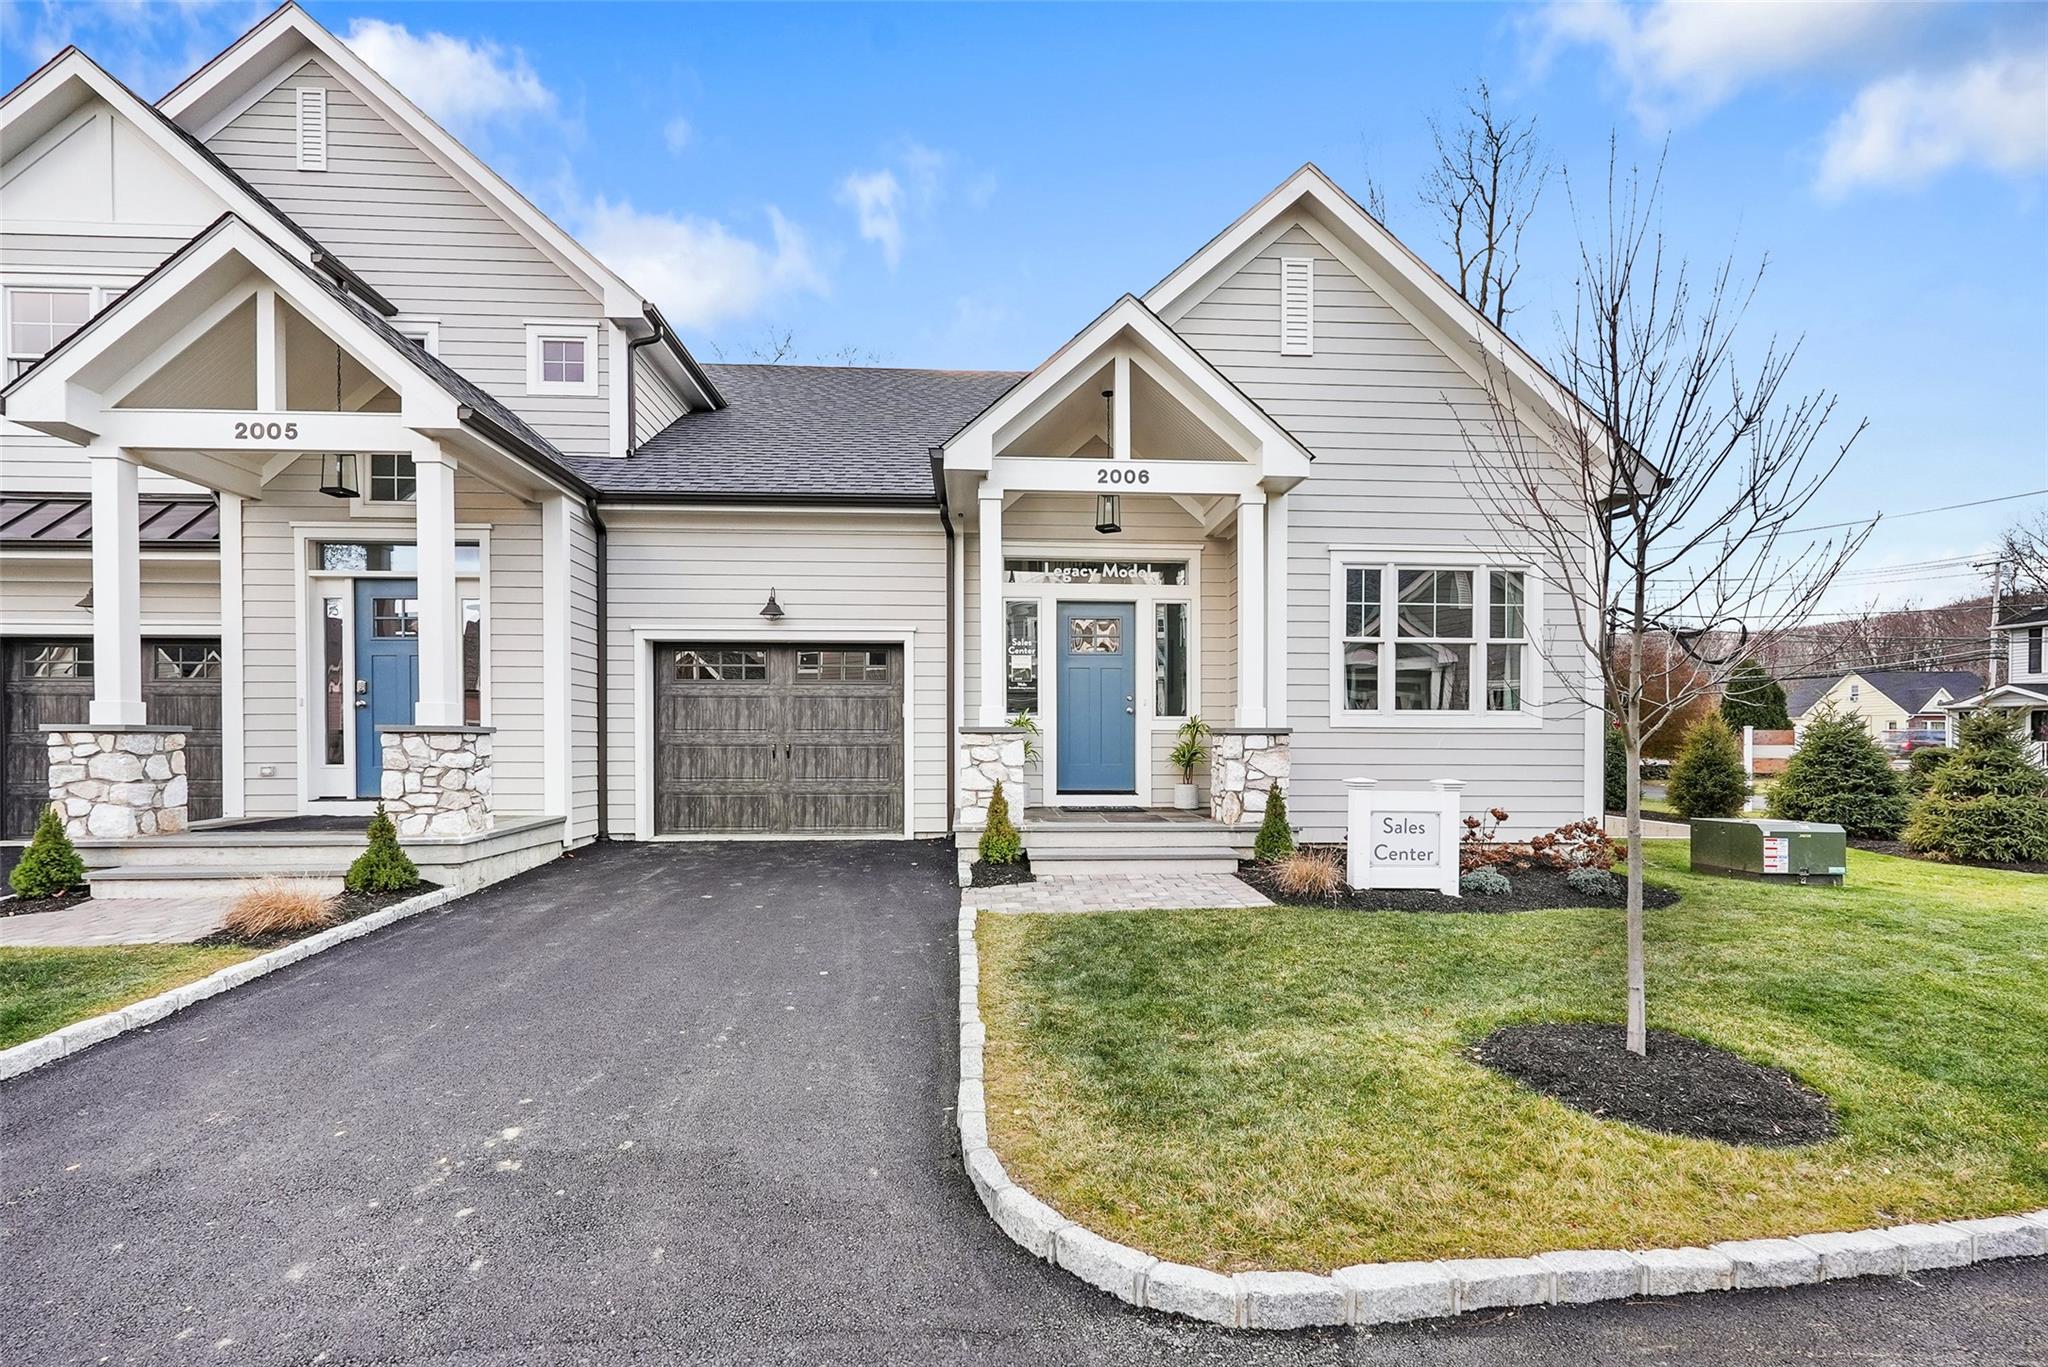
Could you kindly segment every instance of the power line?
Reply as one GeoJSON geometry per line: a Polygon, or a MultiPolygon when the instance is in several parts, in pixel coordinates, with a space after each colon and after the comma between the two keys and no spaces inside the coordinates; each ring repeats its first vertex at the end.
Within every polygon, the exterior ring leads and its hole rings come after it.
{"type": "Polygon", "coordinates": [[[2043,489],[1899,513],[1888,513],[1838,523],[1786,529],[1785,535],[1863,526],[1881,517],[1888,521],[1995,504],[2048,495],[2048,489],[2043,489]]]}

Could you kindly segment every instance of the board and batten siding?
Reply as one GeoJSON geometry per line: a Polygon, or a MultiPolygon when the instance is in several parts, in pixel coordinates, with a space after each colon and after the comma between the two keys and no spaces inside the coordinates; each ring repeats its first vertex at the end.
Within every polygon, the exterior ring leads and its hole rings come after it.
{"type": "MultiPolygon", "coordinates": [[[[1229,726],[1235,714],[1236,668],[1236,550],[1234,540],[1204,539],[1199,526],[1180,506],[1164,496],[1124,494],[1121,501],[1122,532],[1110,537],[1093,532],[1094,495],[1036,492],[1023,494],[1003,512],[1003,536],[1013,558],[1048,548],[1061,557],[1094,560],[1170,558],[1125,548],[1139,546],[1198,547],[1200,714],[1213,726],[1229,726]]],[[[961,539],[964,562],[964,638],[961,644],[962,694],[970,723],[979,698],[980,656],[980,535],[972,530],[961,539]]],[[[1166,759],[1175,742],[1175,728],[1153,729],[1147,746],[1155,802],[1168,802],[1178,777],[1166,759]]],[[[1054,633],[1041,621],[1040,690],[1056,687],[1054,633]]],[[[1034,804],[1043,797],[1042,767],[1034,763],[1026,772],[1034,804]]],[[[1153,623],[1139,623],[1144,648],[1151,649],[1153,623]]],[[[1198,770],[1197,779],[1206,788],[1206,773],[1198,770]]]]}
{"type": "Polygon", "coordinates": [[[608,543],[609,648],[607,657],[609,822],[613,838],[635,838],[639,772],[648,759],[636,738],[636,672],[652,666],[636,645],[635,631],[688,625],[687,633],[664,632],[662,639],[716,641],[723,631],[756,633],[765,626],[759,612],[772,586],[786,615],[773,627],[779,640],[861,643],[849,624],[914,631],[914,673],[905,683],[915,728],[909,736],[913,790],[907,796],[914,834],[937,835],[948,831],[947,780],[951,751],[947,729],[946,540],[933,512],[768,510],[683,510],[652,512],[607,511],[608,543]]]}
{"type": "Polygon", "coordinates": [[[602,326],[599,299],[541,252],[531,241],[371,108],[313,58],[212,136],[209,148],[394,302],[403,316],[438,320],[440,357],[504,401],[565,453],[611,455],[607,366],[611,329],[602,326]],[[582,321],[597,326],[598,393],[591,395],[527,394],[527,322],[582,321]],[[300,171],[295,153],[296,89],[309,85],[327,89],[329,151],[326,171],[300,171]]]}
{"type": "Polygon", "coordinates": [[[1544,711],[1540,727],[1504,730],[1467,725],[1332,728],[1331,550],[1335,547],[1370,547],[1427,558],[1431,552],[1488,553],[1516,539],[1487,515],[1466,440],[1485,431],[1493,416],[1483,388],[1312,234],[1295,222],[1171,322],[1180,334],[1314,453],[1313,473],[1288,495],[1287,706],[1294,741],[1289,814],[1316,840],[1342,835],[1345,777],[1356,775],[1417,787],[1436,778],[1464,779],[1468,808],[1504,807],[1521,835],[1587,816],[1588,716],[1565,692],[1559,670],[1577,678],[1582,655],[1568,600],[1554,588],[1543,597],[1544,711]],[[1314,354],[1280,354],[1280,260],[1302,254],[1314,258],[1314,354]]]}

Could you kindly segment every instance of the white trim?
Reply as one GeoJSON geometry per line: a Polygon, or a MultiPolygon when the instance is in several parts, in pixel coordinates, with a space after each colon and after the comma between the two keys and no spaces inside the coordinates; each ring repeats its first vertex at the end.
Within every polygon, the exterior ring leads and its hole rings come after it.
{"type": "MultiPolygon", "coordinates": [[[[916,831],[916,628],[856,622],[832,624],[829,630],[809,631],[701,620],[638,626],[632,632],[634,771],[634,830],[636,840],[680,842],[736,838],[718,835],[655,835],[653,812],[653,690],[654,650],[660,645],[704,641],[798,645],[814,642],[879,643],[901,646],[903,654],[902,710],[903,720],[903,838],[913,838],[916,831]]],[[[765,838],[790,839],[831,838],[781,834],[765,838]]],[[[947,737],[949,761],[955,738],[947,737]]]]}
{"type": "Polygon", "coordinates": [[[1289,726],[1288,690],[1290,550],[1289,493],[1269,495],[1266,506],[1266,592],[1267,725],[1278,728],[1289,726]]]}
{"type": "Polygon", "coordinates": [[[235,494],[217,494],[220,547],[219,574],[222,731],[222,816],[230,818],[246,815],[246,776],[245,753],[246,711],[245,649],[243,500],[235,494]]]}
{"type": "Polygon", "coordinates": [[[547,394],[592,397],[599,393],[599,345],[600,325],[593,321],[530,321],[525,324],[527,359],[526,392],[535,395],[547,394]],[[582,343],[584,379],[580,381],[548,381],[542,378],[542,346],[547,341],[573,341],[582,343]]]}
{"type": "Polygon", "coordinates": [[[439,317],[407,314],[393,316],[389,321],[394,329],[404,335],[419,341],[429,354],[438,357],[440,353],[440,331],[441,321],[439,317]]]}
{"type": "Polygon", "coordinates": [[[570,699],[573,647],[570,599],[572,570],[570,513],[572,504],[569,495],[555,493],[541,502],[542,704],[543,814],[561,813],[566,820],[573,820],[571,805],[573,742],[570,699]]]}
{"type": "MultiPolygon", "coordinates": [[[[608,423],[608,455],[625,456],[636,446],[635,434],[628,429],[630,399],[638,393],[638,377],[630,373],[639,352],[629,346],[626,334],[616,323],[608,321],[604,324],[604,354],[613,371],[607,395],[608,423]]],[[[686,411],[691,407],[684,401],[686,411]]]]}
{"type": "Polygon", "coordinates": [[[1496,552],[1441,550],[1424,547],[1332,547],[1329,551],[1327,634],[1323,651],[1328,682],[1329,726],[1335,730],[1402,730],[1459,731],[1540,729],[1543,723],[1543,681],[1547,666],[1542,648],[1544,577],[1532,557],[1504,548],[1496,552]],[[1468,709],[1397,712],[1392,710],[1396,647],[1404,639],[1395,634],[1396,594],[1388,591],[1399,569],[1468,569],[1473,575],[1474,636],[1465,642],[1473,649],[1468,709]],[[1344,707],[1343,656],[1346,597],[1345,573],[1348,568],[1368,568],[1382,572],[1380,690],[1384,710],[1369,712],[1344,707]],[[1490,602],[1490,571],[1517,571],[1525,575],[1523,704],[1517,712],[1492,712],[1485,709],[1486,665],[1490,602]]]}

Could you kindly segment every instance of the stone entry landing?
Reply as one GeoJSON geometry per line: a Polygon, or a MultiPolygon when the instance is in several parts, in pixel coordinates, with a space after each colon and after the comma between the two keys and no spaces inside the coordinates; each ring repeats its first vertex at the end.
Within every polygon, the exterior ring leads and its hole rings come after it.
{"type": "Polygon", "coordinates": [[[1157,909],[1244,909],[1275,905],[1268,898],[1233,875],[1213,873],[1179,873],[1164,871],[1140,874],[1063,875],[1041,876],[1034,883],[962,890],[963,906],[1000,914],[1041,913],[1073,913],[1157,909]]]}
{"type": "Polygon", "coordinates": [[[218,930],[230,905],[224,896],[208,896],[111,900],[97,897],[53,910],[0,918],[0,947],[71,947],[151,943],[190,943],[218,930]]]}

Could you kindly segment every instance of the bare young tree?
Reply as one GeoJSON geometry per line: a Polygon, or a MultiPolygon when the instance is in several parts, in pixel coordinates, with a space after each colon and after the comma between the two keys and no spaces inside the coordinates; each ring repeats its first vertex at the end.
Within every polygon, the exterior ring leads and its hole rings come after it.
{"type": "Polygon", "coordinates": [[[1494,324],[1502,326],[1512,311],[1508,300],[1521,268],[1520,248],[1523,232],[1538,203],[1551,168],[1535,132],[1535,119],[1517,120],[1496,114],[1487,84],[1482,80],[1468,93],[1455,125],[1448,129],[1437,119],[1429,121],[1437,161],[1426,178],[1419,197],[1441,217],[1442,242],[1451,253],[1457,288],[1463,297],[1494,324]]]}
{"type": "Polygon", "coordinates": [[[2048,595],[2048,510],[2037,510],[2029,516],[2016,517],[2002,533],[1994,556],[2008,577],[2011,592],[2018,595],[2048,595]]]}
{"type": "Polygon", "coordinates": [[[810,364],[836,366],[872,366],[882,364],[882,355],[874,350],[851,343],[806,355],[790,328],[771,326],[763,330],[756,341],[730,350],[717,342],[708,343],[706,348],[715,361],[778,365],[810,364]]]}
{"type": "Polygon", "coordinates": [[[1868,533],[1868,526],[1815,542],[1788,533],[1864,430],[1860,422],[1839,445],[1821,445],[1835,402],[1826,394],[1791,395],[1785,382],[1798,348],[1770,344],[1747,370],[1735,358],[1735,335],[1763,271],[1739,281],[1730,262],[1701,279],[1668,251],[1657,221],[1662,165],[1649,178],[1620,168],[1610,147],[1604,220],[1580,226],[1579,277],[1571,316],[1560,319],[1557,354],[1549,375],[1524,364],[1508,343],[1489,353],[1486,415],[1462,419],[1476,489],[1500,525],[1521,540],[1575,609],[1576,634],[1542,646],[1572,705],[1614,711],[1627,748],[1627,1042],[1631,1052],[1647,1052],[1640,763],[1644,736],[1721,688],[1737,663],[1805,619],[1868,533]]]}

